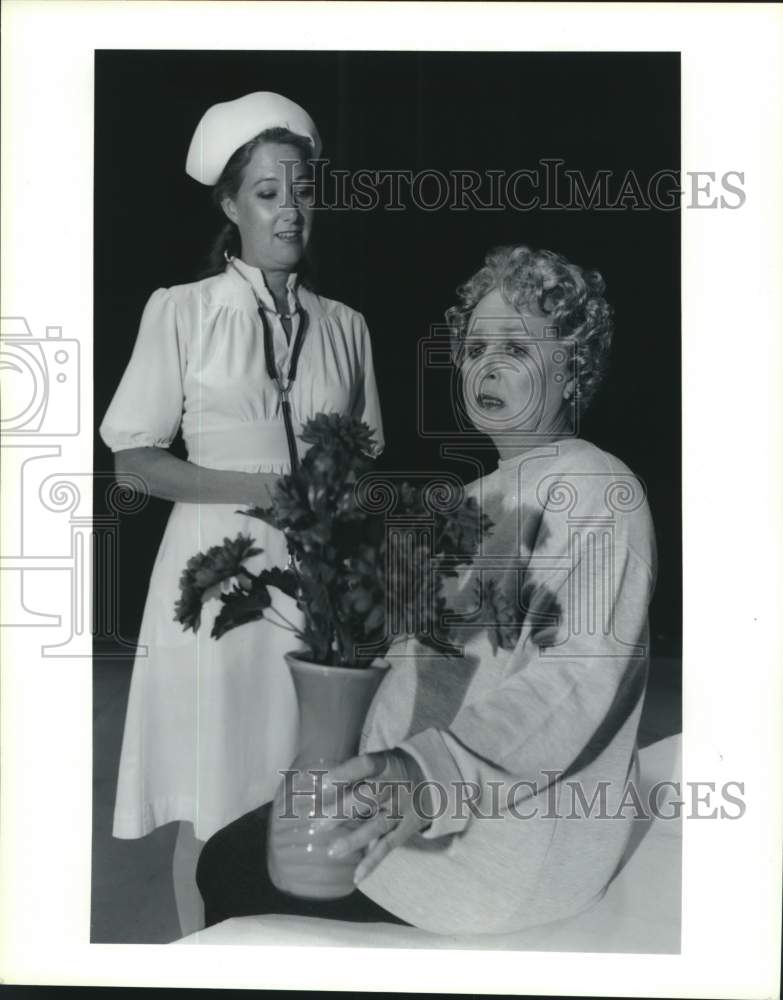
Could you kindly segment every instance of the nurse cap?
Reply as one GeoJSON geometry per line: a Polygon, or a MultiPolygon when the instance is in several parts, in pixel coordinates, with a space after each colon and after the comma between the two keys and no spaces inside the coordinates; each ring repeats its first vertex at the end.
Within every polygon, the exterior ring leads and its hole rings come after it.
{"type": "Polygon", "coordinates": [[[234,152],[261,132],[274,127],[285,128],[309,141],[313,149],[313,156],[317,159],[321,151],[321,141],[314,122],[303,108],[280,94],[268,92],[255,92],[234,100],[213,105],[203,115],[192,138],[186,161],[186,173],[200,183],[207,185],[215,185],[228,161],[234,152]]]}

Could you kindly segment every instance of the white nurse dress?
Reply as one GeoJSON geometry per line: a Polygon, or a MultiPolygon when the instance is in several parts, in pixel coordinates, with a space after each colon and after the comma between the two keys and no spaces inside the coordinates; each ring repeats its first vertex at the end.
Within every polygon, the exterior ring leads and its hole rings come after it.
{"type": "MultiPolygon", "coordinates": [[[[286,566],[287,553],[283,534],[259,521],[236,513],[241,504],[201,504],[175,503],[152,571],[132,677],[122,748],[113,826],[114,837],[137,838],[173,820],[192,821],[196,837],[204,841],[223,826],[272,798],[282,770],[290,765],[296,750],[298,704],[283,654],[298,645],[293,634],[266,621],[245,624],[216,640],[209,635],[221,602],[217,596],[206,602],[199,632],[185,631],[173,618],[180,576],[190,556],[240,532],[251,535],[263,552],[248,563],[255,573],[264,566],[286,566]]],[[[262,329],[255,296],[268,308],[278,372],[287,373],[290,347],[261,271],[236,260],[224,273],[206,280],[154,292],[145,309],[133,354],[99,430],[111,451],[149,446],[168,448],[181,424],[190,462],[210,469],[284,473],[291,468],[278,394],[265,369],[262,329]]],[[[290,312],[298,301],[309,317],[291,400],[295,431],[316,412],[351,413],[373,428],[378,453],[384,444],[368,329],[362,315],[344,305],[314,294],[291,277],[288,284],[290,312]]],[[[292,600],[280,594],[275,605],[295,624],[302,619],[292,600]]],[[[293,344],[299,318],[294,318],[293,344]]]]}

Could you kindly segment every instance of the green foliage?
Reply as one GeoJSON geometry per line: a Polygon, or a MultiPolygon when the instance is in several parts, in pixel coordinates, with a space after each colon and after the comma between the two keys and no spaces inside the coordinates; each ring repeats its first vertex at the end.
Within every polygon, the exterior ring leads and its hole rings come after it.
{"type": "MultiPolygon", "coordinates": [[[[394,516],[408,527],[403,531],[390,531],[389,511],[376,510],[361,501],[360,480],[372,470],[373,432],[358,419],[337,414],[319,414],[305,424],[301,436],[310,447],[296,472],[280,477],[274,489],[272,506],[243,512],[283,531],[294,559],[290,570],[265,570],[255,576],[240,562],[261,551],[252,547],[252,540],[242,535],[191,559],[180,581],[182,595],[176,606],[176,618],[186,628],[198,629],[202,601],[208,587],[235,577],[231,591],[219,595],[223,605],[212,632],[216,638],[244,623],[265,618],[275,621],[268,587],[276,587],[295,598],[305,624],[297,633],[315,663],[362,667],[385,653],[394,637],[413,633],[429,646],[444,652],[457,652],[448,635],[442,633],[441,620],[448,609],[443,593],[444,580],[472,561],[480,541],[492,525],[472,498],[439,507],[423,487],[393,484],[394,516]]],[[[498,631],[498,644],[510,641],[507,633],[498,631]]]]}

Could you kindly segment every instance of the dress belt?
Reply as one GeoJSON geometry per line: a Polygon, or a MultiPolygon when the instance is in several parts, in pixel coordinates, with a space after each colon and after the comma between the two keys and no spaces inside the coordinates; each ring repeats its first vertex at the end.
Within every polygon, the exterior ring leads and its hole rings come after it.
{"type": "MultiPolygon", "coordinates": [[[[248,468],[254,466],[275,466],[275,471],[290,470],[290,456],[285,427],[281,420],[271,421],[258,421],[235,424],[228,427],[208,430],[190,431],[184,435],[190,461],[207,468],[220,469],[248,468]]],[[[301,441],[296,440],[300,456],[304,450],[301,441]]],[[[294,424],[294,431],[298,436],[302,425],[294,424]]]]}

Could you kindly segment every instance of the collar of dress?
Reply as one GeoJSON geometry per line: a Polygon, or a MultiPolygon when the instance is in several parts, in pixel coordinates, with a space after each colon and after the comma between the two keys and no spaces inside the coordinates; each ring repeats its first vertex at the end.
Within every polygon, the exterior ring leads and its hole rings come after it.
{"type": "MultiPolygon", "coordinates": [[[[262,270],[247,264],[238,257],[231,257],[227,262],[226,271],[231,274],[239,280],[243,279],[253,290],[258,299],[269,312],[280,315],[264,274],[262,270]]],[[[296,291],[298,283],[298,277],[296,273],[291,273],[286,282],[289,314],[293,314],[297,308],[297,302],[296,291]]]]}
{"type": "Polygon", "coordinates": [[[580,439],[574,436],[570,437],[562,436],[544,443],[528,445],[518,455],[504,459],[498,459],[497,470],[503,475],[510,475],[517,476],[520,466],[532,459],[553,458],[558,457],[562,451],[580,443],[580,439]]]}

